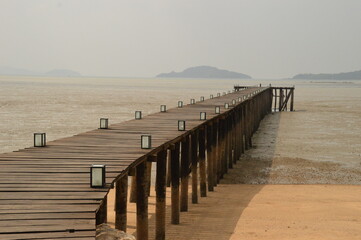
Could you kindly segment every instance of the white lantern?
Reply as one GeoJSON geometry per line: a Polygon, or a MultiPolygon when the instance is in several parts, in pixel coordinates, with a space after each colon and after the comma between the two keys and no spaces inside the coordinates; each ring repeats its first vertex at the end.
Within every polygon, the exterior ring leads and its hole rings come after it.
{"type": "Polygon", "coordinates": [[[185,131],[186,129],[186,124],[184,120],[178,120],[178,131],[185,131]]]}
{"type": "Polygon", "coordinates": [[[166,105],[161,105],[160,108],[160,112],[166,112],[166,105]]]}
{"type": "Polygon", "coordinates": [[[200,120],[204,120],[202,121],[206,120],[206,112],[200,112],[200,120]]]}
{"type": "Polygon", "coordinates": [[[183,101],[178,101],[178,108],[182,108],[183,106],[183,101]]]}
{"type": "Polygon", "coordinates": [[[213,99],[214,97],[212,93],[210,96],[210,99],[213,99]]]}
{"type": "Polygon", "coordinates": [[[150,149],[151,147],[151,135],[147,134],[145,135],[141,135],[141,148],[144,149],[150,149]]]}
{"type": "Polygon", "coordinates": [[[108,118],[100,118],[100,129],[108,129],[108,118]]]}
{"type": "Polygon", "coordinates": [[[201,96],[200,99],[200,101],[204,101],[204,96],[201,96]]]}
{"type": "Polygon", "coordinates": [[[195,104],[195,99],[191,99],[190,102],[190,104],[195,104]]]}
{"type": "Polygon", "coordinates": [[[225,103],[224,106],[225,109],[229,109],[229,104],[227,103],[225,103]]]}
{"type": "Polygon", "coordinates": [[[217,93],[217,97],[220,97],[222,95],[219,93],[217,93]]]}
{"type": "Polygon", "coordinates": [[[235,105],[236,104],[236,100],[234,98],[232,101],[232,105],[235,105]]]}
{"type": "Polygon", "coordinates": [[[90,184],[92,188],[100,188],[105,187],[106,183],[106,176],[105,165],[91,165],[90,170],[90,184]]]}
{"type": "Polygon", "coordinates": [[[140,111],[135,111],[135,119],[140,120],[138,119],[142,119],[142,112],[140,111]]]}
{"type": "Polygon", "coordinates": [[[238,102],[241,102],[242,98],[241,100],[241,97],[238,97],[238,102]]]}
{"type": "Polygon", "coordinates": [[[220,114],[220,106],[215,106],[215,114],[220,114]]]}
{"type": "Polygon", "coordinates": [[[34,147],[45,147],[46,145],[46,133],[34,133],[34,147]]]}

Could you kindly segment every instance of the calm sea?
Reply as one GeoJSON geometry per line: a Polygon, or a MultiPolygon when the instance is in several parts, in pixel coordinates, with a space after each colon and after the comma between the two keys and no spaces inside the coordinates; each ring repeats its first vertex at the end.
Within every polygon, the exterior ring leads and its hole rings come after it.
{"type": "MultiPolygon", "coordinates": [[[[176,107],[179,99],[187,103],[193,98],[198,99],[203,96],[208,99],[210,94],[231,90],[235,84],[244,85],[253,85],[261,83],[265,85],[271,84],[284,86],[294,85],[301,89],[320,89],[337,87],[342,89],[355,88],[360,89],[360,81],[349,81],[336,84],[325,81],[301,81],[279,80],[247,80],[191,79],[159,79],[151,78],[147,79],[131,78],[62,78],[28,77],[12,77],[0,76],[0,152],[8,152],[31,146],[34,132],[46,132],[48,141],[73,135],[82,132],[98,128],[99,118],[104,117],[109,118],[110,124],[134,118],[134,110],[142,110],[144,115],[159,111],[160,104],[166,104],[168,108],[176,107]]],[[[296,93],[296,101],[302,99],[302,91],[296,93]]],[[[317,97],[323,96],[328,97],[326,92],[317,97]]]]}

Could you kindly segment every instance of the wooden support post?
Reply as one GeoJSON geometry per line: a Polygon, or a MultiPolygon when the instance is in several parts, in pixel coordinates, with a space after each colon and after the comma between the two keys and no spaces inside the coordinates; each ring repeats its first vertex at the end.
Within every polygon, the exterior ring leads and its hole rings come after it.
{"type": "Polygon", "coordinates": [[[184,212],[188,211],[188,189],[189,169],[189,136],[188,136],[182,141],[181,150],[181,195],[180,212],[184,212]]]}
{"type": "Polygon", "coordinates": [[[180,144],[179,142],[175,144],[175,148],[171,150],[171,202],[171,223],[174,224],[179,224],[180,220],[180,201],[179,186],[180,170],[179,166],[180,166],[179,162],[180,148],[180,144]]]}
{"type": "Polygon", "coordinates": [[[192,164],[191,168],[192,174],[192,203],[194,204],[198,203],[198,180],[197,165],[197,161],[198,143],[198,132],[197,134],[196,132],[191,135],[191,142],[192,160],[191,158],[192,164]]]}
{"type": "Polygon", "coordinates": [[[280,88],[280,92],[279,103],[279,112],[283,111],[282,110],[283,100],[283,90],[284,89],[280,88]]]}
{"type": "Polygon", "coordinates": [[[212,142],[213,148],[212,153],[213,171],[213,185],[214,187],[217,186],[218,180],[218,120],[217,120],[213,123],[212,130],[212,142]]]}
{"type": "Polygon", "coordinates": [[[136,203],[136,196],[137,198],[136,191],[136,177],[135,173],[133,177],[132,175],[131,186],[130,197],[129,201],[132,203],[136,203]]]}
{"type": "Polygon", "coordinates": [[[152,167],[152,163],[153,162],[149,161],[147,163],[148,167],[147,165],[147,174],[148,180],[147,193],[148,197],[150,196],[151,184],[151,179],[152,167]]]}
{"type": "Polygon", "coordinates": [[[206,129],[207,129],[206,137],[207,141],[207,167],[208,179],[207,177],[208,183],[208,191],[214,191],[214,187],[213,162],[213,153],[214,149],[213,142],[213,127],[211,123],[210,125],[208,125],[206,129]]]}
{"type": "Polygon", "coordinates": [[[227,150],[228,168],[233,168],[233,132],[234,132],[232,120],[234,112],[232,112],[230,116],[229,115],[227,130],[227,142],[228,142],[227,146],[227,150]]]}
{"type": "Polygon", "coordinates": [[[171,186],[171,160],[170,156],[171,156],[170,152],[168,149],[167,160],[167,179],[166,186],[169,187],[171,186]]]}
{"type": "Polygon", "coordinates": [[[127,174],[122,177],[116,182],[115,191],[115,228],[122,231],[126,232],[127,224],[127,205],[128,185],[128,176],[127,174]]]}
{"type": "Polygon", "coordinates": [[[198,137],[199,143],[199,163],[200,181],[200,196],[202,197],[206,197],[207,195],[206,173],[205,151],[205,129],[201,129],[200,131],[199,129],[199,139],[198,137]]]}
{"type": "Polygon", "coordinates": [[[291,100],[290,107],[290,111],[294,111],[294,89],[292,89],[291,92],[291,100]]]}
{"type": "Polygon", "coordinates": [[[103,223],[107,223],[107,196],[105,196],[101,203],[101,204],[96,214],[96,225],[102,224],[103,223]]]}
{"type": "Polygon", "coordinates": [[[167,161],[167,150],[163,150],[159,152],[158,151],[156,166],[157,164],[156,173],[156,183],[155,187],[156,193],[156,228],[155,239],[158,240],[165,240],[165,230],[166,208],[166,173],[167,167],[166,169],[167,161]]]}
{"type": "Polygon", "coordinates": [[[137,227],[136,231],[137,235],[137,239],[147,240],[148,238],[148,197],[147,190],[148,184],[147,169],[148,165],[146,161],[144,161],[137,166],[136,167],[136,180],[137,198],[136,207],[137,211],[136,216],[137,217],[136,221],[137,227]]]}

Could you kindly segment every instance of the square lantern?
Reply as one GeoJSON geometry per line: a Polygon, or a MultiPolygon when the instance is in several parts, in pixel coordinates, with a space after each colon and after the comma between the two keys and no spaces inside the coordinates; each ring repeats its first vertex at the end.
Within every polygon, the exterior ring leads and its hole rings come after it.
{"type": "Polygon", "coordinates": [[[212,93],[210,96],[210,99],[213,99],[214,97],[212,93]]]}
{"type": "Polygon", "coordinates": [[[200,120],[204,120],[202,121],[206,120],[206,112],[200,112],[200,120]]]}
{"type": "Polygon", "coordinates": [[[217,97],[220,97],[222,95],[219,93],[217,93],[217,97]]]}
{"type": "Polygon", "coordinates": [[[191,99],[190,102],[190,104],[195,104],[195,99],[191,99]]]}
{"type": "Polygon", "coordinates": [[[241,102],[242,98],[241,100],[241,97],[238,97],[238,102],[241,102]]]}
{"type": "Polygon", "coordinates": [[[246,99],[246,96],[243,96],[243,99],[246,99]]]}
{"type": "Polygon", "coordinates": [[[142,119],[142,112],[140,111],[135,111],[135,119],[140,120],[138,119],[142,119]]]}
{"type": "Polygon", "coordinates": [[[148,135],[141,135],[141,148],[144,149],[150,149],[151,147],[151,135],[147,134],[148,135]]]}
{"type": "Polygon", "coordinates": [[[46,133],[34,133],[34,147],[45,147],[46,145],[46,133]]]}
{"type": "Polygon", "coordinates": [[[161,105],[160,108],[160,112],[166,112],[166,105],[161,105]]]}
{"type": "Polygon", "coordinates": [[[215,114],[220,114],[220,106],[216,106],[215,109],[215,114]]]}
{"type": "Polygon", "coordinates": [[[186,129],[186,124],[184,120],[178,120],[178,131],[185,131],[186,129]]]}
{"type": "Polygon", "coordinates": [[[100,129],[108,129],[108,118],[100,118],[100,129]]]}
{"type": "Polygon", "coordinates": [[[95,165],[95,164],[90,166],[90,186],[93,188],[100,188],[105,187],[106,183],[106,176],[105,165],[99,165],[101,164],[95,165]]]}
{"type": "Polygon", "coordinates": [[[232,105],[235,105],[236,104],[236,100],[234,98],[232,101],[232,105]]]}
{"type": "Polygon", "coordinates": [[[204,101],[204,96],[201,96],[200,99],[200,101],[204,101]]]}
{"type": "Polygon", "coordinates": [[[225,103],[224,106],[225,109],[229,109],[229,104],[227,103],[225,103]]]}
{"type": "Polygon", "coordinates": [[[183,106],[183,101],[178,101],[178,108],[182,108],[183,106]]]}

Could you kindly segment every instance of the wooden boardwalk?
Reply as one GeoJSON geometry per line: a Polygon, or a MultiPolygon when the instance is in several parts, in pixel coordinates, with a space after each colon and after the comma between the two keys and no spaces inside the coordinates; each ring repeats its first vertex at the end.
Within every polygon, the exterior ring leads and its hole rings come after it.
{"type": "Polygon", "coordinates": [[[127,176],[137,176],[132,190],[137,200],[137,239],[147,239],[147,186],[149,182],[149,162],[157,162],[157,239],[162,239],[165,231],[162,227],[163,213],[164,192],[166,176],[166,154],[170,155],[168,162],[168,184],[172,183],[172,223],[179,224],[179,211],[187,211],[187,190],[182,186],[188,185],[188,176],[192,174],[193,187],[192,200],[197,201],[199,188],[201,197],[206,196],[206,191],[212,191],[221,177],[233,163],[238,160],[241,153],[251,146],[251,137],[263,116],[271,111],[272,103],[272,89],[268,87],[254,87],[234,92],[218,97],[186,105],[181,108],[173,108],[164,113],[157,113],[146,116],[140,120],[132,120],[116,124],[111,124],[108,129],[98,129],[50,142],[43,148],[28,148],[10,153],[0,154],[0,239],[95,239],[96,224],[106,222],[106,196],[110,188],[116,185],[117,195],[116,210],[117,220],[116,227],[123,230],[126,223],[127,176]],[[90,168],[91,164],[105,164],[107,186],[103,188],[90,188],[90,168]],[[152,134],[152,149],[140,149],[140,138],[142,134],[152,134]],[[178,120],[186,120],[186,131],[178,131],[178,120]],[[199,118],[201,112],[207,112],[207,120],[202,122],[199,118]],[[215,106],[220,106],[221,114],[215,114],[215,106]],[[224,109],[224,103],[229,103],[230,109],[224,109]],[[232,100],[236,100],[236,104],[232,105],[232,100]]]}

